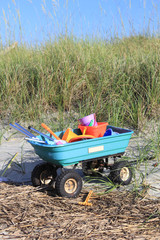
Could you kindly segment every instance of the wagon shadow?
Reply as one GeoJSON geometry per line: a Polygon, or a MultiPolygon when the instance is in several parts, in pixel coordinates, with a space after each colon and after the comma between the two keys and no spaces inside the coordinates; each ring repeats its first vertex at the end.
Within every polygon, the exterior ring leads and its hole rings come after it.
{"type": "Polygon", "coordinates": [[[36,162],[34,157],[30,157],[30,161],[18,162],[12,162],[12,163],[9,167],[8,164],[9,161],[8,160],[6,165],[5,163],[4,165],[0,171],[0,176],[2,179],[2,181],[6,179],[6,183],[10,183],[17,185],[32,185],[31,180],[31,175],[32,171],[36,165],[42,162],[42,160],[36,159],[36,162]]]}
{"type": "MultiPolygon", "coordinates": [[[[30,161],[24,161],[23,166],[19,166],[14,163],[7,169],[4,175],[4,177],[8,178],[10,180],[7,182],[5,182],[9,185],[20,186],[24,185],[28,186],[32,186],[31,177],[32,172],[35,166],[40,163],[41,163],[45,162],[37,158],[35,162],[35,157],[30,157],[30,161]]],[[[111,187],[106,184],[110,182],[109,181],[108,177],[98,174],[94,177],[90,176],[85,176],[81,168],[78,168],[74,170],[79,174],[83,181],[83,190],[81,191],[86,190],[88,193],[88,190],[96,186],[104,188],[105,185],[107,191],[111,187]]],[[[57,197],[57,192],[56,194],[55,186],[39,186],[41,187],[36,187],[35,190],[46,193],[48,195],[53,197],[57,197]]],[[[4,171],[6,166],[4,166],[4,168],[0,170],[0,176],[2,175],[4,171]]],[[[57,171],[57,177],[61,172],[60,167],[57,171]]],[[[73,165],[69,167],[63,169],[73,169],[73,165]]]]}

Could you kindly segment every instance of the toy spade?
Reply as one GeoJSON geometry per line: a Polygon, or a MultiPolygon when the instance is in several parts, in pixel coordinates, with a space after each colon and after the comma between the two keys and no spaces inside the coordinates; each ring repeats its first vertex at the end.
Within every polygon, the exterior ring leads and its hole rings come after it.
{"type": "Polygon", "coordinates": [[[46,124],[43,123],[40,125],[45,129],[58,140],[61,140],[46,124]]]}

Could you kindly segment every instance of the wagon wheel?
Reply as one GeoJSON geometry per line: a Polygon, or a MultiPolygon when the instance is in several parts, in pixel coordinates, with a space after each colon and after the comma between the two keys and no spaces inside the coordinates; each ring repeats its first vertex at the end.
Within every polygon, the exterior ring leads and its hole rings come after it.
{"type": "Polygon", "coordinates": [[[114,183],[118,183],[123,185],[127,185],[131,182],[132,178],[132,174],[131,167],[128,162],[124,161],[119,161],[121,162],[117,162],[111,167],[111,171],[110,173],[111,179],[114,183]]]}
{"type": "Polygon", "coordinates": [[[58,195],[62,197],[74,198],[78,196],[81,191],[82,187],[82,180],[79,174],[77,173],[73,170],[66,170],[66,171],[61,173],[58,177],[55,186],[56,190],[58,195]]]}
{"type": "Polygon", "coordinates": [[[85,176],[86,175],[95,175],[99,173],[102,173],[104,169],[104,161],[102,160],[96,160],[92,161],[83,161],[82,164],[82,170],[85,176]]]}
{"type": "Polygon", "coordinates": [[[47,163],[41,163],[43,164],[38,164],[33,170],[31,175],[31,179],[33,186],[51,186],[53,183],[57,175],[57,171],[56,173],[57,168],[52,165],[51,165],[47,163]]]}

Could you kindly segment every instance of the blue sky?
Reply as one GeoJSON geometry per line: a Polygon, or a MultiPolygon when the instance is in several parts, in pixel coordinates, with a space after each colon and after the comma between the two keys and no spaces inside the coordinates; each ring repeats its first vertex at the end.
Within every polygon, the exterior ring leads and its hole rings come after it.
{"type": "Polygon", "coordinates": [[[102,37],[106,39],[117,36],[121,37],[123,35],[128,36],[131,34],[141,34],[150,32],[155,34],[159,33],[159,28],[160,4],[159,0],[0,0],[0,37],[3,44],[10,42],[19,41],[21,40],[28,43],[41,42],[67,32],[79,37],[102,37]]]}

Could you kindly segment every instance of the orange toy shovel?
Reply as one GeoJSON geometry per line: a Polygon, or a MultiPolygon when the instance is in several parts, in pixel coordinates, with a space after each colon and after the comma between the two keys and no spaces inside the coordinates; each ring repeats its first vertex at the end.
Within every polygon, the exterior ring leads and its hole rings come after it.
{"type": "Polygon", "coordinates": [[[40,125],[45,129],[58,140],[61,140],[46,124],[43,123],[40,125]]]}

